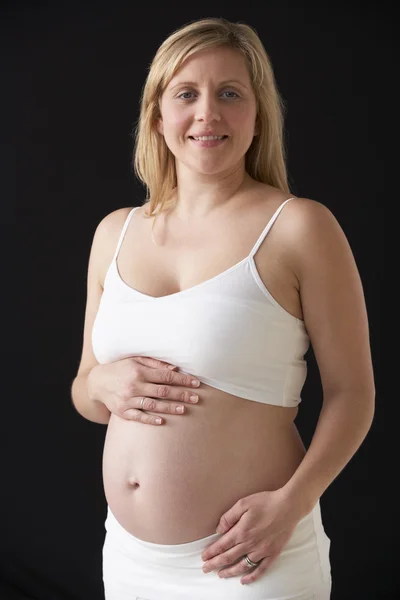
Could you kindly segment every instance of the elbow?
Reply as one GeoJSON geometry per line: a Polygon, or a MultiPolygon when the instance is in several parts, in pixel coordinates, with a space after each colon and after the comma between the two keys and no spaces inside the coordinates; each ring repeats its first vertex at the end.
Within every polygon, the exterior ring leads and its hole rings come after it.
{"type": "Polygon", "coordinates": [[[375,416],[376,402],[376,392],[375,387],[374,387],[370,394],[369,404],[370,418],[371,423],[370,424],[370,428],[372,424],[375,416]]]}
{"type": "Polygon", "coordinates": [[[332,390],[328,393],[324,393],[323,403],[325,407],[337,405],[349,412],[353,412],[359,422],[364,421],[366,425],[369,424],[369,428],[374,420],[376,401],[376,391],[374,386],[367,386],[369,387],[357,388],[349,388],[332,391],[332,390]]]}

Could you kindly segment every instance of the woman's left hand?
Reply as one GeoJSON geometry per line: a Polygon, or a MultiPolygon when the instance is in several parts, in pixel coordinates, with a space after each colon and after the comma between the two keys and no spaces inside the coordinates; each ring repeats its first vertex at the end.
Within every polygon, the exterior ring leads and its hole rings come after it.
{"type": "Polygon", "coordinates": [[[217,532],[225,534],[203,551],[201,556],[204,561],[203,572],[209,572],[218,569],[222,569],[217,573],[221,577],[231,577],[246,574],[240,581],[243,584],[253,582],[266,572],[279,555],[291,537],[298,522],[306,514],[299,505],[289,498],[282,488],[277,490],[255,493],[240,499],[221,517],[217,532]],[[252,562],[258,562],[257,567],[249,567],[244,558],[246,553],[252,562]]]}

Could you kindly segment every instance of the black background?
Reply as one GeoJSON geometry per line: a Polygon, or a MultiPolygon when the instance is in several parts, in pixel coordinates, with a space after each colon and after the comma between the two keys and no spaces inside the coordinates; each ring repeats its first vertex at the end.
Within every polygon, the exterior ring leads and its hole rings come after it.
{"type": "MultiPolygon", "coordinates": [[[[398,457],[397,447],[388,445],[395,436],[393,411],[398,400],[396,392],[384,403],[381,380],[381,291],[383,283],[383,212],[394,214],[397,195],[389,183],[388,163],[393,134],[391,103],[395,102],[394,19],[388,2],[271,2],[228,4],[224,2],[153,5],[148,2],[5,2],[1,7],[2,126],[3,199],[1,205],[3,309],[1,455],[0,598],[6,600],[102,600],[101,556],[106,508],[101,476],[102,451],[106,427],[86,421],[73,409],[69,390],[80,360],[86,292],[87,261],[94,230],[102,217],[119,207],[140,205],[145,195],[131,168],[132,130],[139,113],[139,97],[151,59],[160,43],[176,28],[193,19],[216,15],[255,26],[272,60],[278,86],[286,104],[286,138],[291,192],[325,203],[336,216],[350,242],[362,279],[369,317],[377,393],[374,422],[363,445],[321,499],[325,529],[331,540],[332,600],[376,600],[395,598],[399,588],[394,542],[397,517],[392,509],[398,457]]],[[[321,385],[313,354],[309,351],[309,375],[302,394],[303,401],[296,422],[305,443],[309,444],[321,404],[321,385]]]]}

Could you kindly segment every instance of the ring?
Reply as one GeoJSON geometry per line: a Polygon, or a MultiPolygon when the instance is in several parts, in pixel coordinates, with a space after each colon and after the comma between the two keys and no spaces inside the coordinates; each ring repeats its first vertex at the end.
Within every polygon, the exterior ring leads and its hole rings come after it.
{"type": "Polygon", "coordinates": [[[146,397],[142,397],[141,401],[140,402],[139,409],[142,410],[143,410],[143,406],[145,398],[146,397]]]}
{"type": "Polygon", "coordinates": [[[249,558],[247,554],[244,557],[245,560],[249,567],[250,566],[252,568],[258,566],[259,563],[258,562],[254,562],[249,558]]]}

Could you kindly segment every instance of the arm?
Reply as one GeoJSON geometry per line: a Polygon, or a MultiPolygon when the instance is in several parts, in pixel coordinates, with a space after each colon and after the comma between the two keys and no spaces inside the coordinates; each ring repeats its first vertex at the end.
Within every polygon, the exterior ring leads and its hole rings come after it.
{"type": "Polygon", "coordinates": [[[93,422],[103,424],[108,424],[111,414],[107,407],[99,400],[95,384],[96,368],[99,364],[93,352],[91,339],[93,325],[99,306],[103,290],[106,271],[112,259],[114,250],[117,244],[119,233],[130,209],[124,208],[114,211],[102,219],[96,228],[93,238],[89,258],[87,277],[87,292],[84,322],[82,351],[77,373],[72,383],[71,390],[71,397],[73,405],[79,414],[93,422]]]}
{"type": "Polygon", "coordinates": [[[298,280],[304,319],[319,369],[323,391],[323,404],[315,431],[309,448],[303,460],[293,475],[283,488],[289,497],[302,500],[304,514],[309,513],[319,498],[357,451],[367,434],[373,421],[375,396],[374,376],[370,349],[368,320],[362,285],[352,252],[345,236],[333,214],[323,204],[307,199],[302,199],[292,205],[293,217],[288,225],[288,240],[293,268],[298,280]]]}
{"type": "Polygon", "coordinates": [[[93,389],[91,374],[95,367],[93,368],[81,373],[74,378],[71,388],[71,395],[74,407],[81,416],[90,421],[101,424],[108,424],[111,414],[107,407],[101,402],[97,401],[93,389]]]}

